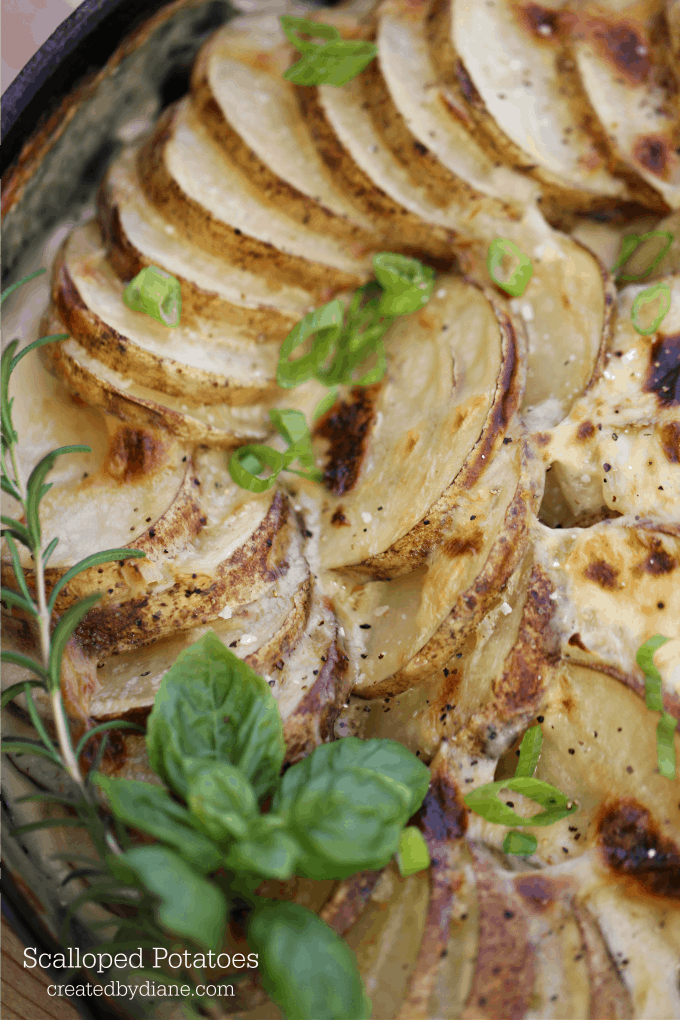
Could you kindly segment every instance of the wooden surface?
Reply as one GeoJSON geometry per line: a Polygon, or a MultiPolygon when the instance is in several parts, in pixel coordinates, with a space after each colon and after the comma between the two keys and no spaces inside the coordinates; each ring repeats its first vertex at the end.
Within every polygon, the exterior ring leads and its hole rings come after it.
{"type": "Polygon", "coordinates": [[[28,969],[23,968],[23,944],[3,916],[2,921],[2,1020],[80,1020],[80,1016],[67,999],[48,996],[46,989],[51,980],[40,968],[28,969]]]}

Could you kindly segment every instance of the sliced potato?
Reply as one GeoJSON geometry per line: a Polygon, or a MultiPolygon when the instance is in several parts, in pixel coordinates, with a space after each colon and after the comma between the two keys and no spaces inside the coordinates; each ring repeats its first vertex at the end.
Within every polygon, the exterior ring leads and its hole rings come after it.
{"type": "MultiPolygon", "coordinates": [[[[669,527],[652,520],[636,521],[630,517],[602,522],[591,527],[553,530],[539,526],[541,534],[536,543],[536,552],[555,589],[556,626],[560,634],[562,652],[567,658],[611,672],[640,694],[644,688],[643,678],[635,659],[639,646],[656,634],[674,637],[680,615],[680,527],[669,527]]],[[[680,711],[680,694],[668,679],[667,692],[680,711]]]]}
{"type": "Polygon", "coordinates": [[[170,328],[141,312],[131,311],[123,301],[124,284],[113,272],[105,257],[96,224],[90,223],[71,233],[56,263],[53,290],[55,304],[64,326],[81,346],[108,367],[132,378],[135,382],[196,404],[248,404],[271,397],[277,390],[275,381],[278,345],[273,343],[255,343],[247,332],[227,323],[220,325],[209,319],[195,319],[192,324],[170,328]]]}
{"type": "Polygon", "coordinates": [[[326,237],[294,221],[252,189],[246,174],[230,163],[187,101],[181,101],[162,117],[151,140],[140,150],[138,164],[142,184],[148,196],[184,237],[210,254],[250,271],[256,268],[275,280],[294,285],[301,283],[319,298],[327,293],[358,286],[370,277],[371,260],[359,244],[326,237]]]}
{"type": "Polygon", "coordinates": [[[384,580],[414,570],[449,532],[449,518],[463,492],[473,489],[510,429],[517,431],[516,410],[522,393],[521,347],[508,320],[480,288],[457,278],[439,277],[427,308],[394,324],[385,339],[388,362],[387,374],[382,384],[353,390],[349,402],[334,406],[315,429],[326,451],[326,485],[330,490],[323,499],[320,553],[323,568],[356,568],[358,572],[384,580]],[[410,494],[408,501],[398,497],[401,492],[410,494]]]}
{"type": "Polygon", "coordinates": [[[137,172],[137,149],[129,148],[124,151],[109,170],[99,194],[99,219],[109,247],[109,258],[114,269],[121,279],[128,281],[145,266],[154,265],[164,269],[181,281],[183,320],[190,324],[195,316],[214,318],[221,322],[245,327],[264,340],[281,340],[314,305],[315,298],[298,284],[287,285],[258,273],[227,264],[223,258],[212,256],[190,241],[144,197],[137,172]]]}
{"type": "Polygon", "coordinates": [[[392,696],[422,682],[451,657],[483,618],[516,567],[525,549],[529,516],[537,494],[523,464],[519,443],[503,446],[472,490],[459,494],[456,510],[451,512],[447,539],[435,548],[424,565],[406,575],[390,580],[354,584],[341,578],[334,584],[334,595],[339,615],[348,634],[351,661],[359,676],[353,692],[363,698],[392,696]]]}
{"type": "Polygon", "coordinates": [[[583,86],[610,143],[621,160],[627,164],[660,195],[671,209],[680,207],[680,158],[676,152],[680,143],[680,113],[678,107],[679,78],[671,52],[663,15],[663,4],[655,0],[636,0],[626,3],[618,3],[605,13],[599,5],[587,3],[578,4],[576,19],[570,34],[570,45],[583,86]]]}
{"type": "Polygon", "coordinates": [[[279,206],[290,216],[316,230],[376,248],[377,237],[374,226],[334,185],[327,168],[319,156],[300,112],[293,86],[282,77],[291,60],[290,47],[285,40],[278,19],[267,14],[234,19],[215,34],[202,50],[194,66],[192,81],[192,100],[204,124],[233,161],[268,200],[279,206]]]}
{"type": "Polygon", "coordinates": [[[539,181],[549,199],[557,199],[561,209],[586,209],[610,206],[631,194],[624,181],[610,173],[611,158],[604,135],[592,113],[577,76],[565,60],[561,35],[561,22],[565,4],[558,2],[543,8],[522,8],[504,1],[489,7],[481,0],[465,4],[449,0],[447,33],[441,32],[435,55],[455,78],[448,83],[477,130],[479,138],[496,156],[539,181]]]}
{"type": "MultiPolygon", "coordinates": [[[[618,314],[610,351],[599,381],[577,401],[568,418],[553,431],[540,437],[545,461],[552,464],[551,478],[556,504],[547,523],[578,524],[581,515],[600,512],[655,517],[670,524],[676,523],[680,488],[680,427],[677,410],[680,399],[680,275],[663,279],[670,291],[670,309],[656,333],[641,336],[633,327],[632,310],[635,298],[649,286],[648,282],[627,286],[619,295],[618,314]]],[[[643,307],[641,324],[646,326],[643,307]]]]}
{"type": "MultiPolygon", "coordinates": [[[[220,448],[231,448],[264,438],[271,428],[264,405],[236,407],[225,404],[200,404],[193,406],[187,401],[136,383],[127,376],[103,364],[72,338],[45,348],[43,356],[50,371],[57,375],[77,398],[137,426],[164,429],[189,443],[200,443],[220,448]]],[[[45,326],[53,332],[64,331],[64,325],[54,313],[45,326]]]]}

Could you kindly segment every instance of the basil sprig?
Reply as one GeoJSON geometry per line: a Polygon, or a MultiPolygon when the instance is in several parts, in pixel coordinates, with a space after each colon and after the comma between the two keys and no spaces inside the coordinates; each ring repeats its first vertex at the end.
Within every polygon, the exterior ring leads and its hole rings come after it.
{"type": "MultiPolygon", "coordinates": [[[[557,788],[533,777],[540,755],[542,744],[542,732],[539,726],[533,726],[526,732],[520,746],[520,756],[515,776],[483,785],[465,796],[464,800],[468,808],[490,822],[512,826],[548,826],[575,812],[579,806],[557,788]],[[499,799],[500,790],[508,790],[522,794],[545,809],[530,818],[525,818],[499,799]]],[[[526,854],[535,852],[537,841],[528,834],[526,839],[518,841],[515,834],[509,833],[504,842],[504,852],[526,854]]]]}
{"type": "Polygon", "coordinates": [[[282,76],[297,85],[311,86],[325,84],[341,87],[362,72],[377,55],[377,45],[366,41],[342,39],[338,29],[330,25],[308,19],[287,15],[280,18],[281,27],[288,41],[303,54],[302,59],[293,64],[282,76]]]}
{"type": "Polygon", "coordinates": [[[249,942],[259,952],[263,985],[291,1020],[366,1018],[371,1014],[352,952],[318,917],[297,904],[264,901],[254,893],[262,878],[288,879],[294,874],[316,878],[343,878],[362,870],[382,868],[398,850],[403,874],[427,867],[429,856],[405,824],[421,804],[429,784],[429,769],[403,746],[391,740],[347,738],[322,746],[279,778],[285,751],[281,719],[269,685],[210,632],[180,655],[163,678],[146,728],[149,763],[170,789],[142,782],[97,776],[95,780],[119,820],[159,840],[155,845],[127,849],[110,864],[118,880],[139,888],[154,902],[158,921],[169,932],[211,949],[219,946],[230,907],[246,911],[249,942]]]}
{"type": "Polygon", "coordinates": [[[646,706],[649,710],[662,713],[656,730],[657,749],[657,762],[660,775],[674,781],[676,773],[676,758],[674,736],[678,721],[664,710],[662,694],[662,678],[653,660],[653,655],[656,650],[666,643],[669,639],[661,635],[653,635],[638,650],[636,660],[645,675],[645,698],[646,706]]]}

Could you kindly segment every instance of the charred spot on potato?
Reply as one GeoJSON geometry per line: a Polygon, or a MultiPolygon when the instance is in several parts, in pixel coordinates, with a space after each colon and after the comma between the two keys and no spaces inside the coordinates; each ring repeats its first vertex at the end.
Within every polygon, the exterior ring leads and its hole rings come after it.
{"type": "Polygon", "coordinates": [[[617,580],[620,572],[600,558],[587,565],[583,575],[589,580],[608,590],[613,590],[618,587],[617,580]]]}
{"type": "Polygon", "coordinates": [[[145,429],[138,429],[122,424],[110,438],[105,466],[105,470],[114,478],[123,483],[136,481],[154,472],[164,463],[169,441],[158,432],[145,429]]]}
{"type": "Polygon", "coordinates": [[[445,775],[437,775],[433,780],[432,784],[419,811],[420,822],[424,835],[428,842],[435,845],[462,838],[467,830],[467,811],[457,789],[445,775]]]}
{"type": "Polygon", "coordinates": [[[362,464],[369,431],[374,418],[375,405],[380,388],[377,384],[369,387],[356,387],[352,390],[350,402],[340,402],[328,411],[317,426],[315,435],[326,439],[329,444],[324,471],[324,483],[334,494],[339,496],[348,491],[356,484],[362,464]]]}
{"type": "Polygon", "coordinates": [[[595,428],[590,421],[585,421],[578,427],[577,434],[577,439],[581,441],[589,440],[595,433],[595,428]]]}
{"type": "Polygon", "coordinates": [[[551,905],[557,898],[558,894],[554,884],[549,878],[538,875],[521,878],[515,881],[515,889],[534,910],[543,911],[551,905]]]}
{"type": "Polygon", "coordinates": [[[588,650],[584,644],[579,633],[575,632],[569,637],[568,644],[573,647],[577,647],[586,653],[588,650]]]}
{"type": "Polygon", "coordinates": [[[666,407],[680,405],[680,333],[662,336],[655,340],[652,346],[650,356],[650,366],[644,389],[647,392],[655,393],[661,405],[666,407]]]}
{"type": "Polygon", "coordinates": [[[670,463],[680,463],[680,422],[673,422],[665,425],[660,429],[660,439],[663,452],[670,463]]]}
{"type": "Polygon", "coordinates": [[[332,526],[338,527],[351,526],[345,515],[341,506],[339,505],[329,520],[332,526]]]}
{"type": "Polygon", "coordinates": [[[680,848],[669,839],[661,835],[651,818],[649,811],[639,803],[631,798],[606,807],[599,821],[598,832],[601,850],[607,866],[619,876],[631,878],[646,894],[680,900],[680,848]]]}
{"type": "Polygon", "coordinates": [[[543,7],[534,3],[528,3],[521,8],[521,12],[524,22],[533,34],[540,40],[549,40],[556,37],[560,28],[560,20],[558,11],[543,7]]]}
{"type": "Polygon", "coordinates": [[[676,559],[667,552],[663,547],[659,539],[654,539],[652,543],[652,549],[648,557],[639,564],[636,568],[636,573],[648,573],[655,576],[671,573],[677,565],[676,559]]]}
{"type": "Polygon", "coordinates": [[[661,137],[642,137],[637,139],[633,151],[634,158],[647,170],[661,177],[666,176],[670,154],[670,148],[667,140],[661,137]]]}
{"type": "Polygon", "coordinates": [[[452,559],[465,555],[474,555],[479,553],[483,546],[484,537],[482,530],[478,529],[467,533],[456,535],[444,542],[442,547],[445,554],[452,559]]]}
{"type": "Polygon", "coordinates": [[[651,61],[647,42],[633,26],[624,22],[610,25],[603,21],[593,23],[590,18],[587,27],[606,58],[612,62],[616,70],[632,85],[640,85],[647,81],[651,70],[651,61]]]}

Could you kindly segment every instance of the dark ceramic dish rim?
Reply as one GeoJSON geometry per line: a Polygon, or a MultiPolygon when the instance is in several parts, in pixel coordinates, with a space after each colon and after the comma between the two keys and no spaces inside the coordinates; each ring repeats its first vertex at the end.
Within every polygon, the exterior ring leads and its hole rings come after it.
{"type": "Polygon", "coordinates": [[[114,0],[86,0],[56,29],[10,84],[2,96],[2,148],[0,158],[0,173],[4,176],[17,160],[24,145],[83,79],[101,70],[123,41],[140,25],[163,7],[171,5],[169,0],[114,0]]]}

